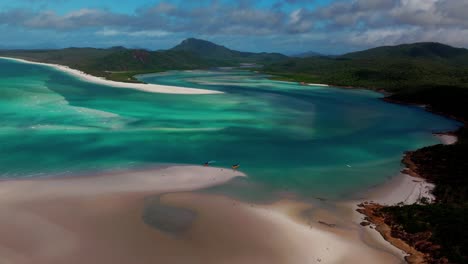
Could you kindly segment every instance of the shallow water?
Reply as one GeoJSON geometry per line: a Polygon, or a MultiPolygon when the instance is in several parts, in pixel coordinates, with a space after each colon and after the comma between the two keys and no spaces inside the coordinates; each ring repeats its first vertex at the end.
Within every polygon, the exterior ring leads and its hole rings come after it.
{"type": "Polygon", "coordinates": [[[264,76],[244,71],[186,71],[138,76],[146,82],[219,90],[226,93],[210,95],[176,95],[147,93],[129,89],[121,89],[88,83],[49,67],[0,60],[0,177],[35,177],[49,175],[66,175],[168,163],[201,164],[207,161],[214,161],[213,165],[229,168],[231,164],[240,163],[241,169],[250,176],[245,180],[235,180],[228,184],[210,190],[216,192],[228,193],[250,199],[267,199],[284,193],[312,197],[335,198],[347,197],[361,190],[380,183],[397,174],[400,169],[401,156],[404,151],[439,143],[430,133],[454,129],[460,124],[443,117],[431,114],[420,108],[386,103],[379,99],[381,95],[370,91],[308,86],[269,80],[264,76]]]}

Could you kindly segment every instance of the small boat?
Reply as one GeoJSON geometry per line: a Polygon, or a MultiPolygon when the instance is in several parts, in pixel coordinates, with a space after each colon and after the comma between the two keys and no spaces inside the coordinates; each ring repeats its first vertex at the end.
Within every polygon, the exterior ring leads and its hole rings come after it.
{"type": "Polygon", "coordinates": [[[232,165],[232,169],[235,170],[237,170],[240,166],[239,162],[238,164],[236,164],[232,165]]]}
{"type": "Polygon", "coordinates": [[[207,167],[210,166],[211,163],[215,163],[217,161],[212,160],[210,161],[208,161],[203,164],[203,166],[207,167]]]}

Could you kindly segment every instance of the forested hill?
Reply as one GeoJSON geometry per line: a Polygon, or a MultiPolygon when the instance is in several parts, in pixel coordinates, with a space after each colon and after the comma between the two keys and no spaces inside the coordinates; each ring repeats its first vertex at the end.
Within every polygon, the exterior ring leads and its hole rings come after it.
{"type": "Polygon", "coordinates": [[[342,58],[361,59],[386,59],[391,58],[408,59],[408,60],[412,59],[435,60],[446,63],[455,65],[459,64],[468,65],[468,50],[463,48],[456,48],[439,43],[429,42],[421,43],[405,44],[394,46],[384,46],[357,52],[349,53],[342,56],[342,58]]]}
{"type": "Polygon", "coordinates": [[[415,43],[402,45],[380,47],[358,52],[350,53],[335,57],[291,58],[287,60],[271,64],[265,67],[264,71],[275,75],[282,79],[329,84],[340,86],[350,86],[384,90],[393,94],[389,99],[429,105],[436,111],[443,112],[465,120],[468,112],[468,50],[463,48],[456,48],[438,43],[415,43]]]}
{"type": "Polygon", "coordinates": [[[340,56],[332,57],[292,58],[285,61],[274,63],[265,68],[265,71],[291,79],[302,81],[317,82],[343,86],[357,86],[377,89],[381,88],[393,91],[397,91],[415,87],[440,85],[449,86],[466,86],[468,82],[468,49],[456,48],[437,43],[416,43],[403,45],[380,47],[363,51],[345,54],[340,56]]]}
{"type": "Polygon", "coordinates": [[[267,64],[289,58],[284,55],[276,53],[258,53],[242,52],[229,49],[210,42],[196,39],[188,39],[171,49],[167,50],[153,51],[142,49],[129,49],[122,47],[115,47],[106,49],[88,48],[70,48],[54,50],[6,50],[0,51],[0,56],[6,56],[42,62],[66,65],[93,75],[105,77],[109,79],[120,81],[136,81],[132,76],[142,73],[172,70],[194,69],[224,66],[238,66],[242,63],[262,64],[267,64]]]}
{"type": "Polygon", "coordinates": [[[269,53],[261,52],[263,53],[242,52],[230,49],[220,45],[208,41],[192,38],[190,38],[183,41],[178,45],[171,49],[173,51],[183,51],[198,55],[198,56],[212,61],[226,62],[240,62],[263,63],[268,63],[280,61],[287,59],[288,57],[284,55],[277,53],[269,53]]]}

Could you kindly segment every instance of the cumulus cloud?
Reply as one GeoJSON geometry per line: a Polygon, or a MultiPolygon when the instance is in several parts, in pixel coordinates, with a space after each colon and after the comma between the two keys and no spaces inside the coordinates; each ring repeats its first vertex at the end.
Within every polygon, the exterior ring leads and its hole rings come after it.
{"type": "Polygon", "coordinates": [[[152,30],[132,31],[123,31],[115,29],[105,29],[96,32],[96,35],[103,36],[121,36],[142,37],[160,37],[169,35],[170,33],[166,31],[158,30],[152,30]]]}
{"type": "Polygon", "coordinates": [[[0,11],[0,26],[30,30],[45,30],[71,33],[75,32],[92,31],[94,35],[103,38],[122,36],[157,38],[173,35],[222,37],[227,38],[235,36],[301,40],[308,41],[311,45],[315,43],[335,45],[340,42],[351,47],[363,47],[419,41],[438,41],[460,46],[468,46],[468,21],[465,16],[468,12],[468,1],[464,0],[336,0],[312,9],[311,0],[287,0],[274,2],[271,7],[255,5],[255,1],[247,0],[233,2],[212,0],[194,6],[177,5],[169,1],[161,1],[152,5],[139,8],[132,14],[122,14],[103,9],[80,9],[63,14],[53,11],[25,9],[13,9],[0,11]]]}
{"type": "Polygon", "coordinates": [[[106,25],[120,26],[124,25],[128,20],[128,16],[115,14],[100,10],[92,9],[81,9],[68,13],[64,15],[60,15],[52,11],[48,11],[34,12],[30,10],[15,9],[13,10],[0,13],[0,23],[5,25],[25,27],[26,28],[63,30],[78,29],[89,27],[98,27],[106,25]]]}
{"type": "Polygon", "coordinates": [[[0,12],[0,24],[19,26],[27,28],[62,30],[107,27],[125,27],[131,30],[162,30],[170,32],[192,32],[200,34],[234,34],[241,35],[287,33],[302,32],[310,29],[311,23],[306,21],[305,17],[301,17],[306,11],[294,12],[290,14],[282,10],[255,7],[248,1],[242,1],[236,5],[214,1],[210,4],[189,9],[183,6],[177,6],[167,2],[161,2],[151,7],[137,9],[134,15],[123,15],[104,10],[92,9],[81,9],[66,14],[60,15],[53,11],[45,11],[35,12],[31,10],[23,9],[9,10],[0,12]],[[297,20],[289,23],[290,16],[295,16],[297,20]]]}
{"type": "Polygon", "coordinates": [[[465,16],[468,12],[468,2],[463,0],[355,0],[351,1],[339,1],[314,11],[314,16],[318,17],[327,31],[341,34],[342,41],[358,46],[390,44],[419,41],[437,41],[457,45],[468,46],[468,36],[466,32],[468,28],[468,21],[465,16]]]}

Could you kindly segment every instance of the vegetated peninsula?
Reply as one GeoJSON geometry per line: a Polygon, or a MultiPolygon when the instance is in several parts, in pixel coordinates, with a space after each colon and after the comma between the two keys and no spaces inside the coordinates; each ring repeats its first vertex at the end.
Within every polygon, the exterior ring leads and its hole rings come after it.
{"type": "Polygon", "coordinates": [[[331,57],[318,56],[302,58],[294,58],[275,53],[252,53],[235,51],[203,40],[187,39],[172,49],[161,51],[152,51],[119,47],[105,49],[83,48],[72,48],[57,50],[6,50],[0,52],[0,56],[4,56],[65,65],[95,75],[118,81],[137,81],[132,76],[142,73],[170,70],[195,69],[225,66],[237,66],[241,63],[262,64],[256,70],[271,74],[279,79],[310,83],[320,83],[346,87],[358,87],[376,90],[389,93],[385,100],[391,102],[424,105],[431,111],[443,114],[464,122],[465,127],[453,132],[458,138],[457,143],[450,145],[438,145],[408,152],[403,162],[416,174],[435,184],[434,194],[436,199],[432,204],[423,203],[414,205],[376,206],[366,212],[371,216],[377,216],[383,219],[382,223],[390,227],[392,236],[402,239],[411,247],[422,254],[424,261],[431,263],[457,262],[462,263],[467,261],[468,243],[466,227],[468,223],[468,179],[468,134],[465,129],[468,118],[468,50],[437,43],[419,43],[382,47],[331,57]]]}
{"type": "Polygon", "coordinates": [[[277,61],[287,59],[287,56],[277,53],[256,53],[235,51],[227,48],[207,41],[191,38],[183,41],[178,45],[168,50],[153,51],[142,49],[129,49],[122,47],[114,47],[106,49],[86,48],[70,48],[54,50],[6,50],[0,51],[0,56],[12,57],[41,62],[64,65],[84,72],[95,76],[104,77],[110,80],[125,82],[140,82],[133,77],[138,74],[151,73],[172,70],[204,69],[213,67],[230,66],[237,66],[241,63],[255,63],[268,64],[277,61]]]}

